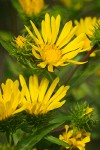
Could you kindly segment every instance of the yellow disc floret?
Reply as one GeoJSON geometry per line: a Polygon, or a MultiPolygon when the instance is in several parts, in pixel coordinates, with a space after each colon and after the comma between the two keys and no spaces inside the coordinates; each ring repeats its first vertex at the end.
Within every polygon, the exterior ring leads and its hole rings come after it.
{"type": "Polygon", "coordinates": [[[61,56],[61,51],[58,49],[53,45],[45,45],[41,53],[41,59],[42,57],[43,61],[45,61],[49,64],[50,64],[54,65],[56,62],[60,60],[61,56]]]}

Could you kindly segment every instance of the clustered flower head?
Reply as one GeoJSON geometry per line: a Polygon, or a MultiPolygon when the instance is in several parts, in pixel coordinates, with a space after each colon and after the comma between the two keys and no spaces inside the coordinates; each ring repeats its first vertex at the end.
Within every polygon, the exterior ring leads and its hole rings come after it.
{"type": "Polygon", "coordinates": [[[40,13],[44,6],[44,0],[19,0],[19,2],[21,6],[25,13],[29,16],[36,15],[40,13]]]}
{"type": "MultiPolygon", "coordinates": [[[[84,19],[82,18],[81,17],[80,21],[75,20],[74,22],[76,26],[77,25],[78,26],[78,30],[77,30],[76,34],[78,37],[81,33],[85,33],[86,35],[84,38],[85,43],[84,44],[84,48],[88,50],[91,50],[91,46],[92,48],[91,43],[91,39],[93,36],[93,34],[95,30],[96,25],[99,23],[100,23],[100,19],[99,19],[95,17],[91,18],[93,17],[85,17],[84,19]]],[[[94,51],[91,55],[91,56],[95,56],[95,52],[94,51]]]]}
{"type": "Polygon", "coordinates": [[[29,88],[26,84],[26,82],[23,76],[21,74],[20,76],[20,80],[22,88],[22,95],[24,95],[25,99],[25,104],[27,100],[28,105],[26,109],[26,111],[30,114],[38,115],[41,114],[45,114],[50,111],[60,107],[65,103],[65,100],[61,101],[61,99],[65,96],[67,91],[69,88],[69,86],[64,86],[62,85],[55,93],[55,89],[59,81],[59,78],[57,78],[53,81],[51,85],[49,85],[49,80],[45,78],[42,79],[39,85],[39,80],[37,76],[36,75],[30,76],[29,81],[29,88]]]}
{"type": "Polygon", "coordinates": [[[83,49],[84,41],[84,39],[83,41],[85,34],[83,33],[81,34],[75,38],[74,37],[77,30],[77,26],[73,27],[72,26],[72,21],[67,22],[64,26],[60,34],[59,35],[60,23],[61,18],[59,14],[55,19],[53,16],[51,18],[48,13],[45,16],[45,20],[42,21],[41,26],[41,32],[40,32],[32,21],[30,21],[34,32],[30,31],[29,27],[26,26],[26,29],[28,32],[33,41],[34,42],[29,42],[32,47],[32,53],[36,60],[37,64],[38,67],[45,68],[47,65],[48,71],[53,72],[53,68],[56,67],[68,65],[69,63],[78,64],[82,64],[85,62],[78,62],[72,59],[80,53],[86,50],[83,49]]]}
{"type": "MultiPolygon", "coordinates": [[[[83,130],[77,130],[79,131],[75,130],[73,129],[75,128],[70,128],[70,126],[66,125],[65,126],[65,132],[61,135],[59,135],[59,139],[62,140],[70,145],[70,149],[73,150],[76,148],[80,150],[85,150],[85,147],[86,143],[90,142],[90,133],[83,130]]],[[[66,149],[69,149],[69,147],[66,147],[66,149]]]]}
{"type": "Polygon", "coordinates": [[[22,36],[19,35],[15,40],[17,48],[21,48],[25,47],[26,42],[26,38],[22,36]]]}

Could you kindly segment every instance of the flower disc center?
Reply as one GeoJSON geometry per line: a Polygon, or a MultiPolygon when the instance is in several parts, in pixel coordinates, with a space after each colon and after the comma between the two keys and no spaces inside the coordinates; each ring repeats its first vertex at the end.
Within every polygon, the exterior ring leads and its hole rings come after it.
{"type": "Polygon", "coordinates": [[[44,61],[45,61],[49,64],[54,64],[58,62],[61,57],[61,50],[57,49],[56,46],[52,45],[47,45],[45,46],[44,46],[42,51],[41,56],[43,60],[44,61]]]}

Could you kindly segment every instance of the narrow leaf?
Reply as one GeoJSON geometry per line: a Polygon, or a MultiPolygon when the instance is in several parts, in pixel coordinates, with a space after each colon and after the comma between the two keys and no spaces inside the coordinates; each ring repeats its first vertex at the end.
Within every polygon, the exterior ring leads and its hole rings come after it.
{"type": "Polygon", "coordinates": [[[24,139],[23,140],[18,142],[17,147],[18,150],[26,149],[26,148],[30,149],[37,143],[46,135],[51,131],[55,129],[56,128],[61,125],[61,123],[59,124],[54,124],[42,127],[42,128],[33,133],[29,135],[24,139]]]}
{"type": "Polygon", "coordinates": [[[14,56],[15,58],[16,56],[16,51],[13,46],[12,46],[10,42],[2,40],[1,38],[0,41],[0,42],[3,47],[9,52],[9,54],[14,56]]]}
{"type": "Polygon", "coordinates": [[[51,136],[46,136],[45,139],[49,141],[58,145],[60,145],[64,147],[69,147],[71,146],[67,143],[61,140],[60,140],[57,138],[50,135],[51,136]]]}

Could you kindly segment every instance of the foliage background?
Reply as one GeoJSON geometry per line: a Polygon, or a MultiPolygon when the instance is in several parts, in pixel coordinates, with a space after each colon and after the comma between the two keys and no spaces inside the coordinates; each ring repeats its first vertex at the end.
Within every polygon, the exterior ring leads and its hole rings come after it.
{"type": "MultiPolygon", "coordinates": [[[[90,106],[91,105],[95,108],[95,112],[97,119],[98,123],[94,128],[92,132],[92,140],[91,142],[87,144],[87,150],[99,150],[100,148],[100,120],[99,122],[100,114],[100,74],[98,74],[95,72],[93,72],[88,78],[86,77],[81,84],[76,86],[75,89],[76,90],[72,90],[71,95],[73,97],[70,97],[77,100],[75,101],[81,100],[79,99],[84,99],[89,102],[90,106]],[[78,93],[78,98],[77,96],[78,93]]],[[[22,22],[19,16],[17,11],[13,6],[10,0],[0,0],[0,37],[4,39],[10,40],[12,36],[10,35],[14,35],[16,36],[18,35],[20,30],[24,27],[22,22]]],[[[0,83],[4,81],[8,78],[12,78],[13,79],[18,78],[19,73],[23,72],[22,71],[19,64],[16,63],[16,60],[15,60],[8,55],[8,53],[4,50],[2,46],[0,44],[0,83]]],[[[63,16],[64,16],[64,12],[68,13],[68,17],[64,22],[67,20],[77,18],[77,19],[83,16],[83,17],[88,15],[89,16],[99,16],[100,14],[100,1],[98,0],[92,0],[89,4],[84,6],[82,11],[81,12],[81,13],[76,11],[76,14],[74,14],[75,16],[68,10],[68,12],[64,9],[65,10],[61,9],[60,3],[57,9],[57,14],[58,12],[63,16]]],[[[98,65],[100,61],[100,54],[99,54],[95,57],[97,58],[90,58],[90,62],[95,68],[97,62],[98,65]]],[[[57,3],[55,2],[58,0],[51,0],[49,3],[49,4],[52,9],[51,14],[55,13],[55,9],[52,6],[57,3]]],[[[6,143],[6,139],[4,135],[0,134],[0,143],[4,144],[6,143]]],[[[44,1],[48,4],[48,0],[44,1]]],[[[90,68],[90,72],[91,70],[93,68],[90,68]]],[[[72,79],[71,83],[73,81],[72,79]]]]}

